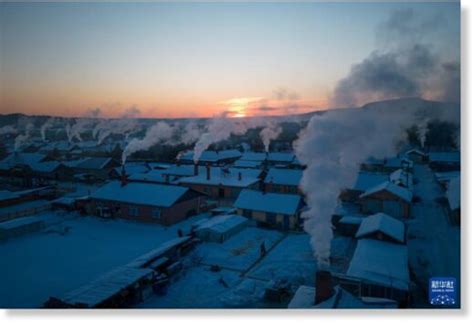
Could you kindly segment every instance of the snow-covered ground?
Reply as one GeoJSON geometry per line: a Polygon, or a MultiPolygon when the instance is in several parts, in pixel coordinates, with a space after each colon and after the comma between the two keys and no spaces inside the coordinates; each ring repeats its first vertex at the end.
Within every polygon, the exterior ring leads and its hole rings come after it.
{"type": "MultiPolygon", "coordinates": [[[[407,242],[409,254],[409,265],[415,276],[414,280],[419,286],[415,291],[428,289],[428,281],[430,277],[455,277],[460,285],[460,230],[459,226],[451,225],[448,220],[446,212],[435,200],[440,197],[444,197],[444,193],[441,187],[436,181],[435,176],[431,169],[426,165],[421,165],[417,164],[414,168],[414,177],[419,181],[414,187],[414,195],[421,197],[421,202],[412,205],[412,213],[413,219],[408,222],[408,237],[407,242]]],[[[426,295],[422,295],[418,296],[414,296],[414,306],[428,306],[426,295]]]]}
{"type": "Polygon", "coordinates": [[[202,214],[167,228],[159,225],[148,224],[119,220],[104,220],[93,217],[67,217],[61,220],[64,214],[57,212],[49,212],[41,216],[54,218],[60,222],[48,227],[42,231],[6,241],[0,243],[0,253],[3,261],[0,270],[0,306],[5,308],[14,307],[38,307],[51,296],[60,296],[66,292],[89,282],[104,273],[124,264],[156,247],[161,243],[176,237],[178,228],[187,231],[192,223],[209,215],[202,214]]]}
{"type": "Polygon", "coordinates": [[[197,253],[201,259],[201,264],[212,265],[218,265],[224,268],[229,268],[234,270],[243,271],[247,270],[250,266],[260,258],[260,247],[263,241],[268,252],[284,235],[277,231],[264,229],[253,227],[249,227],[235,235],[223,243],[204,243],[199,245],[197,249],[197,253]]]}

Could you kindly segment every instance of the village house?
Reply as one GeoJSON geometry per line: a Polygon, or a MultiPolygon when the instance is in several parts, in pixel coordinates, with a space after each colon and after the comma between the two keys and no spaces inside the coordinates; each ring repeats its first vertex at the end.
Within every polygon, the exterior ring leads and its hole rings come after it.
{"type": "Polygon", "coordinates": [[[403,169],[405,171],[409,171],[410,173],[413,169],[413,161],[412,161],[405,157],[400,157],[396,156],[398,157],[393,157],[385,160],[385,162],[383,166],[383,171],[391,173],[399,169],[403,169]]]}
{"type": "MultiPolygon", "coordinates": [[[[202,153],[199,159],[198,164],[205,165],[209,164],[214,166],[218,166],[232,163],[241,157],[242,153],[240,151],[233,149],[235,150],[230,150],[212,151],[208,150],[203,152],[202,153]]],[[[180,163],[190,164],[194,164],[194,151],[189,151],[177,157],[180,163]]]]}
{"type": "Polygon", "coordinates": [[[66,180],[72,178],[72,170],[63,164],[57,161],[47,161],[46,155],[38,153],[21,153],[15,152],[6,157],[4,160],[0,161],[0,175],[5,177],[10,184],[26,187],[34,187],[47,185],[56,180],[66,180]]]}
{"type": "Polygon", "coordinates": [[[437,172],[456,171],[460,170],[460,151],[450,151],[446,152],[428,152],[429,164],[430,167],[437,172]]]}
{"type": "Polygon", "coordinates": [[[276,166],[287,167],[291,165],[295,158],[295,156],[293,152],[270,152],[267,154],[266,163],[270,166],[276,166]]]}
{"type": "Polygon", "coordinates": [[[401,169],[398,169],[390,174],[389,178],[391,182],[399,186],[412,190],[414,182],[413,181],[413,176],[411,172],[405,171],[401,169]]]}
{"type": "Polygon", "coordinates": [[[301,193],[299,186],[302,177],[303,171],[301,170],[288,169],[278,168],[270,168],[266,176],[264,182],[266,192],[287,193],[301,193]]]}
{"type": "Polygon", "coordinates": [[[410,278],[408,263],[408,251],[406,245],[389,242],[376,239],[363,238],[358,240],[356,248],[345,275],[338,276],[339,283],[342,287],[351,291],[356,292],[356,296],[372,297],[388,299],[397,301],[400,306],[406,306],[408,301],[410,278]]]}
{"type": "Polygon", "coordinates": [[[336,283],[329,272],[322,271],[318,271],[316,278],[316,283],[314,287],[303,285],[298,288],[292,298],[288,305],[288,308],[293,309],[306,309],[310,308],[319,309],[346,309],[389,308],[396,308],[397,304],[395,301],[381,298],[368,298],[354,295],[336,283]]]}
{"type": "Polygon", "coordinates": [[[300,195],[294,194],[267,193],[258,191],[245,189],[240,194],[234,204],[238,214],[254,220],[260,225],[285,230],[295,230],[300,228],[300,214],[305,205],[300,195]]]}
{"type": "Polygon", "coordinates": [[[360,166],[362,171],[377,172],[382,172],[385,163],[385,159],[378,159],[371,157],[369,158],[363,162],[362,162],[360,166]]]}
{"type": "Polygon", "coordinates": [[[406,157],[410,160],[416,163],[423,163],[427,161],[428,160],[428,156],[426,153],[421,150],[417,149],[410,149],[404,153],[405,157],[406,157]]]}
{"type": "Polygon", "coordinates": [[[149,222],[159,223],[165,225],[170,225],[181,221],[200,212],[201,200],[203,199],[203,195],[186,187],[134,182],[116,181],[112,181],[101,187],[90,196],[92,207],[96,215],[103,217],[112,217],[149,222]]]}
{"type": "Polygon", "coordinates": [[[120,175],[115,169],[120,166],[119,162],[112,158],[102,157],[88,157],[82,159],[64,162],[67,165],[72,168],[75,174],[76,178],[82,179],[99,180],[106,180],[110,178],[117,177],[120,175]]]}
{"type": "Polygon", "coordinates": [[[216,216],[200,221],[197,225],[193,230],[198,238],[206,242],[222,243],[234,235],[238,233],[246,227],[249,220],[243,216],[237,215],[222,215],[220,216],[216,216]]]}
{"type": "Polygon", "coordinates": [[[240,160],[235,161],[233,165],[233,167],[238,168],[249,168],[258,169],[262,167],[262,162],[260,161],[255,161],[239,159],[240,160]]]}
{"type": "Polygon", "coordinates": [[[357,239],[368,238],[384,241],[403,244],[405,241],[405,224],[402,222],[390,216],[383,213],[376,213],[378,214],[371,215],[364,218],[362,220],[355,236],[357,239]]]}
{"type": "Polygon", "coordinates": [[[192,189],[203,193],[212,198],[230,202],[231,204],[240,193],[242,189],[258,189],[259,187],[261,170],[253,169],[248,169],[226,168],[206,166],[203,171],[200,167],[197,171],[197,174],[189,177],[183,177],[179,179],[179,183],[192,189]]]}
{"type": "Polygon", "coordinates": [[[410,215],[410,208],[413,195],[412,192],[389,181],[386,181],[369,189],[359,196],[359,198],[362,208],[362,212],[368,214],[372,214],[380,212],[387,214],[398,219],[407,219],[410,215]]]}
{"type": "Polygon", "coordinates": [[[247,161],[251,161],[263,163],[265,161],[267,157],[267,153],[262,152],[258,152],[248,151],[243,153],[240,159],[241,160],[247,161]]]}

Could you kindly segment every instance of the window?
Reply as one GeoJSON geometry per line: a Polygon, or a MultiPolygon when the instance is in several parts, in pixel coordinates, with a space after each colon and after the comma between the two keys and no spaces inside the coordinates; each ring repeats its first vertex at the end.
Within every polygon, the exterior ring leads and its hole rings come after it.
{"type": "Polygon", "coordinates": [[[129,215],[132,216],[136,217],[140,214],[139,213],[138,207],[129,207],[128,210],[129,215]]]}
{"type": "Polygon", "coordinates": [[[250,218],[252,215],[252,211],[247,209],[243,209],[243,216],[248,217],[246,218],[250,218]]]}
{"type": "Polygon", "coordinates": [[[266,221],[271,224],[276,224],[276,214],[274,213],[268,213],[267,211],[266,216],[266,221]]]}
{"type": "Polygon", "coordinates": [[[157,209],[153,209],[152,211],[152,215],[154,218],[158,218],[158,220],[161,216],[161,210],[156,208],[157,209]]]}

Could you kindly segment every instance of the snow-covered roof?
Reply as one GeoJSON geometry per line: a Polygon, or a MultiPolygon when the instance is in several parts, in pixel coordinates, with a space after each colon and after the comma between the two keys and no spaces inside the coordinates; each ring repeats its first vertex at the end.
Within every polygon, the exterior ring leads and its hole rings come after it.
{"type": "Polygon", "coordinates": [[[8,190],[0,190],[0,201],[5,200],[15,199],[20,197],[21,196],[16,193],[8,190]]]}
{"type": "Polygon", "coordinates": [[[277,162],[291,162],[294,160],[295,156],[293,152],[269,152],[267,158],[268,161],[277,162]]]}
{"type": "Polygon", "coordinates": [[[430,152],[428,153],[429,159],[431,162],[452,163],[459,163],[460,161],[460,152],[458,151],[452,151],[448,152],[430,152]]]}
{"type": "Polygon", "coordinates": [[[398,169],[390,174],[389,178],[391,182],[397,185],[400,185],[405,187],[411,189],[413,185],[413,177],[411,173],[403,170],[402,169],[398,169]]]}
{"type": "Polygon", "coordinates": [[[15,166],[24,165],[30,166],[38,164],[42,162],[46,157],[46,155],[38,153],[20,153],[16,152],[9,155],[4,159],[0,161],[0,169],[4,170],[8,170],[15,166]]]}
{"type": "Polygon", "coordinates": [[[224,215],[220,216],[215,216],[204,222],[200,224],[197,228],[197,230],[208,230],[220,233],[225,233],[230,230],[247,222],[249,220],[243,216],[235,215],[224,215]]]}
{"type": "Polygon", "coordinates": [[[378,165],[382,166],[385,162],[384,159],[377,159],[373,157],[370,157],[363,162],[364,164],[373,165],[378,165]]]}
{"type": "MultiPolygon", "coordinates": [[[[125,167],[125,171],[127,175],[129,175],[141,173],[145,173],[149,171],[150,171],[151,168],[145,163],[126,163],[124,167],[125,167]]],[[[120,174],[122,170],[122,166],[119,166],[114,169],[120,174]]]]}
{"type": "Polygon", "coordinates": [[[387,175],[382,173],[370,172],[364,171],[360,171],[353,187],[353,189],[360,191],[364,191],[383,182],[387,180],[387,175]]]}
{"type": "Polygon", "coordinates": [[[102,157],[90,157],[92,158],[87,158],[75,165],[75,167],[83,169],[101,169],[105,167],[111,160],[112,162],[112,158],[102,157]]]}
{"type": "Polygon", "coordinates": [[[416,154],[421,156],[425,156],[428,155],[424,152],[418,149],[414,148],[415,149],[411,149],[405,152],[405,155],[414,154],[416,154]]]}
{"type": "Polygon", "coordinates": [[[301,196],[294,194],[265,193],[258,191],[246,189],[242,191],[233,206],[237,208],[253,210],[290,215],[294,215],[298,211],[301,206],[301,196]]]}
{"type": "Polygon", "coordinates": [[[405,158],[393,157],[386,160],[385,165],[386,167],[397,168],[402,168],[405,166],[409,168],[412,168],[413,166],[413,161],[412,161],[407,158],[405,158]]]}
{"type": "Polygon", "coordinates": [[[234,167],[245,168],[258,168],[261,166],[262,162],[258,161],[255,161],[247,160],[240,159],[234,162],[234,167]]]}
{"type": "Polygon", "coordinates": [[[369,189],[362,194],[358,197],[362,198],[370,196],[375,193],[381,192],[382,191],[386,191],[406,201],[407,202],[411,202],[412,198],[412,192],[407,189],[394,184],[390,181],[386,181],[369,189]]]}
{"type": "Polygon", "coordinates": [[[91,198],[96,199],[115,201],[141,205],[145,205],[163,207],[170,207],[190,189],[179,186],[173,186],[158,184],[135,182],[129,182],[123,186],[120,181],[112,181],[97,189],[91,196],[91,198]]]}
{"type": "Polygon", "coordinates": [[[63,301],[71,305],[84,304],[89,307],[93,307],[97,305],[118,293],[125,288],[133,284],[142,278],[152,274],[153,270],[145,268],[137,268],[122,266],[107,273],[90,283],[68,293],[62,298],[63,301]]]}
{"type": "Polygon", "coordinates": [[[405,228],[404,223],[386,214],[382,213],[378,213],[367,217],[363,219],[359,228],[356,234],[356,238],[360,238],[372,234],[376,232],[380,232],[390,237],[396,241],[403,243],[405,236],[405,228]]]}
{"type": "Polygon", "coordinates": [[[357,246],[347,271],[347,275],[365,280],[382,286],[395,288],[404,291],[408,291],[410,279],[408,268],[408,254],[407,247],[404,245],[369,239],[362,239],[357,241],[357,246]]]}
{"type": "Polygon", "coordinates": [[[334,287],[334,294],[328,299],[323,301],[316,305],[314,304],[315,294],[316,289],[314,287],[302,285],[298,288],[289,304],[288,303],[288,308],[320,308],[324,309],[347,308],[367,308],[368,305],[364,304],[361,299],[358,298],[348,292],[339,286],[334,287]]]}
{"type": "Polygon", "coordinates": [[[302,170],[287,169],[275,168],[271,168],[268,172],[264,182],[267,183],[271,183],[279,185],[285,185],[298,186],[301,180],[303,174],[302,170]]]}
{"type": "Polygon", "coordinates": [[[244,152],[242,155],[241,160],[253,161],[257,161],[262,162],[265,160],[266,160],[266,153],[260,152],[244,152]]]}
{"type": "Polygon", "coordinates": [[[126,265],[129,267],[139,268],[144,266],[151,261],[155,260],[163,256],[167,252],[176,247],[186,242],[191,240],[191,236],[184,236],[180,237],[177,237],[162,243],[157,247],[150,251],[136,258],[126,265]]]}
{"type": "Polygon", "coordinates": [[[352,224],[357,225],[361,224],[363,219],[362,217],[352,216],[343,216],[338,222],[338,223],[347,224],[352,224]]]}
{"type": "Polygon", "coordinates": [[[454,210],[460,208],[460,192],[461,188],[460,177],[458,177],[450,180],[448,186],[446,194],[449,204],[451,210],[454,210]]]}
{"type": "MultiPolygon", "coordinates": [[[[243,154],[239,151],[234,149],[235,150],[231,150],[213,151],[207,150],[202,153],[199,159],[199,161],[208,162],[217,162],[221,160],[223,160],[242,157],[240,156],[243,154]]],[[[192,161],[194,157],[194,152],[192,151],[188,151],[180,156],[178,160],[188,161],[192,161]]]]}
{"type": "Polygon", "coordinates": [[[262,170],[254,169],[224,168],[216,167],[210,167],[210,176],[208,180],[207,175],[207,170],[200,168],[198,175],[189,177],[183,177],[179,179],[179,183],[194,184],[217,185],[235,187],[247,187],[261,180],[258,178],[262,170]],[[240,173],[240,179],[238,178],[240,173]]]}
{"type": "Polygon", "coordinates": [[[456,178],[460,176],[460,171],[451,171],[447,172],[439,172],[435,173],[435,176],[438,181],[442,183],[446,183],[450,181],[451,179],[456,178]]]}

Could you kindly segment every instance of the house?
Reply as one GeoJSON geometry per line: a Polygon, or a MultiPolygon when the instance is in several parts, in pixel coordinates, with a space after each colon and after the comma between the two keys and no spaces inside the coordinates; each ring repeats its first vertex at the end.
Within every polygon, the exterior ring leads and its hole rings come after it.
{"type": "Polygon", "coordinates": [[[398,157],[393,157],[385,160],[385,162],[383,166],[383,171],[386,172],[391,172],[395,171],[399,169],[402,169],[406,171],[412,171],[413,167],[413,161],[412,161],[405,157],[400,157],[396,156],[398,157]]]}
{"type": "Polygon", "coordinates": [[[394,184],[390,181],[386,181],[369,189],[359,196],[362,207],[362,212],[368,214],[372,214],[380,212],[387,214],[398,219],[407,218],[410,216],[410,205],[413,197],[412,192],[407,189],[394,184]]]}
{"type": "Polygon", "coordinates": [[[251,161],[263,163],[266,159],[267,158],[267,154],[263,152],[256,152],[248,151],[243,153],[240,159],[241,160],[247,161],[251,161]]]}
{"type": "Polygon", "coordinates": [[[170,225],[181,221],[200,212],[201,201],[204,195],[185,187],[146,183],[117,181],[113,181],[106,184],[97,190],[90,196],[92,207],[96,215],[103,217],[114,217],[147,222],[153,222],[165,225],[170,225]]]}
{"type": "Polygon", "coordinates": [[[346,275],[343,279],[344,283],[340,282],[343,287],[356,287],[361,296],[383,298],[395,300],[402,305],[406,305],[409,290],[410,278],[408,266],[408,251],[406,245],[371,239],[359,239],[353,256],[350,262],[346,275]]]}
{"type": "Polygon", "coordinates": [[[446,192],[446,196],[448,200],[449,208],[449,216],[452,223],[459,225],[460,223],[460,214],[461,204],[460,199],[461,201],[460,192],[461,189],[460,176],[449,181],[448,187],[446,192]]]}
{"type": "Polygon", "coordinates": [[[179,179],[179,183],[184,186],[191,188],[196,191],[201,192],[215,199],[228,200],[234,201],[240,193],[242,189],[258,189],[260,181],[261,170],[255,169],[226,168],[206,166],[203,171],[202,167],[198,169],[197,174],[189,177],[182,177],[179,179]]]}
{"type": "Polygon", "coordinates": [[[402,170],[403,169],[398,169],[390,174],[389,179],[391,182],[397,185],[408,189],[411,190],[413,189],[413,176],[410,172],[402,170]]]}
{"type": "Polygon", "coordinates": [[[404,153],[405,157],[406,157],[410,160],[416,163],[422,163],[428,160],[428,155],[424,152],[422,150],[416,149],[410,149],[404,153]]]}
{"type": "Polygon", "coordinates": [[[66,180],[72,178],[72,171],[63,164],[57,161],[47,161],[46,155],[38,153],[21,153],[15,152],[6,157],[4,160],[0,161],[0,175],[5,176],[10,183],[27,187],[34,187],[47,185],[54,180],[66,180]]]}
{"type": "MultiPolygon", "coordinates": [[[[201,155],[199,159],[198,164],[205,165],[209,164],[215,166],[228,164],[233,162],[240,158],[242,154],[239,150],[229,150],[215,151],[205,150],[201,155]]],[[[190,164],[194,164],[194,151],[190,151],[183,154],[178,157],[178,161],[181,163],[190,164]]]]}
{"type": "Polygon", "coordinates": [[[304,206],[304,203],[300,195],[294,194],[267,193],[258,191],[245,189],[240,194],[234,204],[238,214],[254,220],[260,225],[286,230],[292,230],[299,229],[300,225],[300,214],[304,206]]]}
{"type": "Polygon", "coordinates": [[[307,309],[311,308],[318,309],[345,309],[390,308],[396,308],[397,304],[395,301],[386,299],[376,298],[368,298],[356,296],[339,285],[333,280],[331,275],[327,275],[330,282],[326,284],[322,283],[320,279],[316,278],[316,283],[314,287],[302,285],[296,291],[288,305],[288,308],[295,309],[307,309]]]}
{"type": "Polygon", "coordinates": [[[200,223],[195,229],[196,236],[200,239],[207,242],[222,243],[234,235],[238,233],[247,226],[248,219],[242,216],[236,215],[223,215],[219,216],[215,216],[200,223]]]}
{"type": "Polygon", "coordinates": [[[275,168],[271,168],[268,172],[265,178],[264,182],[265,188],[267,192],[288,193],[300,193],[299,186],[303,174],[303,170],[287,169],[275,168]]]}
{"type": "Polygon", "coordinates": [[[356,233],[359,229],[360,225],[362,222],[364,218],[359,216],[358,216],[347,215],[342,217],[335,222],[335,227],[338,233],[345,236],[355,236],[356,233]]]}
{"type": "Polygon", "coordinates": [[[69,292],[60,298],[51,297],[42,305],[47,308],[109,308],[130,307],[143,299],[143,291],[148,287],[155,277],[155,273],[152,269],[144,268],[137,268],[126,266],[120,266],[108,272],[91,282],[69,292]]]}
{"type": "Polygon", "coordinates": [[[282,166],[290,166],[293,161],[294,161],[295,157],[294,153],[292,152],[269,152],[266,160],[268,165],[273,166],[277,166],[275,165],[282,166]]]}
{"type": "Polygon", "coordinates": [[[120,166],[120,163],[114,159],[105,157],[89,157],[83,159],[71,161],[67,162],[68,167],[69,166],[74,170],[75,174],[88,175],[90,179],[101,180],[106,180],[112,177],[118,177],[119,173],[114,169],[120,166]]]}
{"type": "Polygon", "coordinates": [[[361,221],[359,228],[355,236],[357,239],[368,238],[397,243],[403,244],[405,241],[405,227],[404,223],[390,216],[383,213],[379,213],[372,215],[365,218],[361,221]]]}
{"type": "Polygon", "coordinates": [[[263,162],[259,161],[244,160],[242,158],[234,162],[233,167],[238,168],[252,168],[256,169],[261,168],[263,162]]]}
{"type": "Polygon", "coordinates": [[[436,180],[442,185],[444,189],[447,189],[448,186],[450,181],[455,178],[458,178],[460,175],[460,171],[449,171],[447,172],[439,172],[435,173],[436,180]]]}
{"type": "Polygon", "coordinates": [[[354,202],[358,199],[359,195],[366,191],[366,190],[383,182],[387,180],[388,178],[387,174],[379,172],[375,172],[362,170],[358,173],[356,181],[352,187],[353,188],[347,188],[341,191],[339,198],[345,202],[354,202]]]}
{"type": "Polygon", "coordinates": [[[371,157],[361,163],[361,170],[372,172],[382,172],[385,163],[385,159],[378,159],[371,157]]]}
{"type": "Polygon", "coordinates": [[[431,168],[438,172],[455,171],[459,171],[461,162],[460,157],[460,151],[450,151],[446,152],[428,152],[429,165],[431,168]]]}

